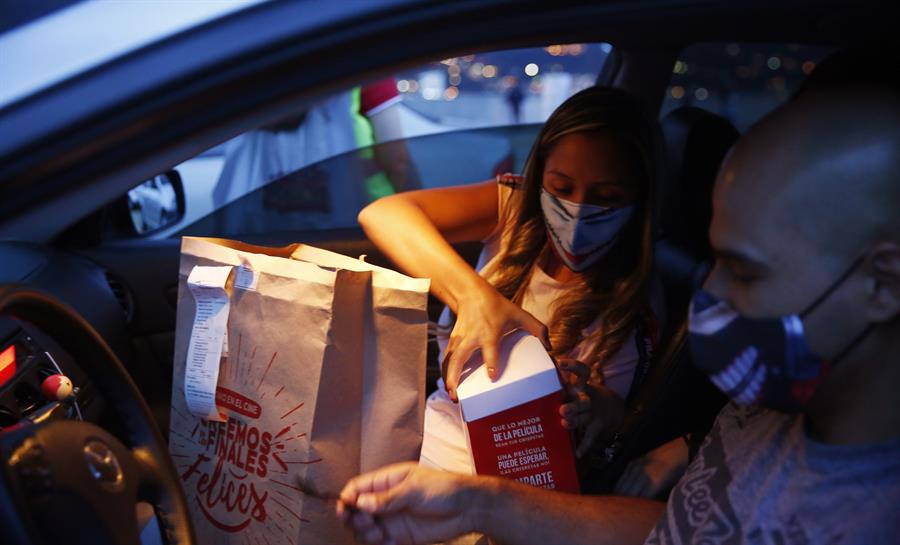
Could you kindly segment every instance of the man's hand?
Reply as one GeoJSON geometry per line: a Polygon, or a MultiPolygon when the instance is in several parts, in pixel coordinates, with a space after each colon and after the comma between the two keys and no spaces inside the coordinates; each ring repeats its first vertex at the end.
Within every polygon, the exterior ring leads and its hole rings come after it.
{"type": "Polygon", "coordinates": [[[469,484],[473,481],[471,477],[429,469],[412,462],[393,465],[356,477],[347,483],[341,492],[336,514],[353,530],[360,541],[368,545],[392,544],[399,545],[424,544],[447,540],[474,530],[474,522],[470,518],[475,511],[468,498],[469,484]]]}
{"type": "Polygon", "coordinates": [[[666,505],[660,502],[636,498],[580,496],[529,486],[511,479],[459,475],[421,467],[414,463],[403,463],[386,467],[352,479],[341,492],[336,512],[365,545],[409,545],[441,542],[476,530],[502,543],[518,543],[524,545],[545,545],[549,543],[565,543],[571,545],[635,545],[642,544],[666,505]]]}
{"type": "Polygon", "coordinates": [[[561,406],[559,411],[563,427],[567,429],[578,429],[584,431],[577,447],[576,456],[580,458],[587,454],[598,438],[621,422],[624,416],[624,401],[613,391],[602,384],[602,375],[591,376],[591,369],[584,363],[570,359],[560,359],[559,364],[569,397],[569,401],[561,406]]]}

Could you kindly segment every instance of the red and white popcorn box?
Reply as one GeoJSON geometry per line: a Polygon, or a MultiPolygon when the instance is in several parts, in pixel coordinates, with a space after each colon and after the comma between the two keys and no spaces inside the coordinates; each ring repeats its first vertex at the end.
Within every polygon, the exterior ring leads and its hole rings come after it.
{"type": "Polygon", "coordinates": [[[535,337],[521,331],[505,336],[501,346],[500,360],[501,376],[494,382],[489,378],[486,366],[480,365],[464,378],[457,391],[463,418],[466,423],[469,444],[477,474],[502,476],[540,487],[568,492],[579,492],[579,484],[571,435],[560,423],[559,408],[563,401],[562,385],[556,367],[540,341],[535,337]]]}

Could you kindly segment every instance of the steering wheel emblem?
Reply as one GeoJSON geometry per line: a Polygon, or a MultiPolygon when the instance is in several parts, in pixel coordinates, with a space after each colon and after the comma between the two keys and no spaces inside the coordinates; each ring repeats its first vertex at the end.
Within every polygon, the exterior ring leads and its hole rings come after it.
{"type": "Polygon", "coordinates": [[[110,447],[105,443],[97,439],[91,439],[86,442],[83,450],[84,454],[84,458],[91,476],[105,488],[111,491],[116,491],[121,490],[124,486],[124,478],[122,470],[118,460],[110,447]]]}

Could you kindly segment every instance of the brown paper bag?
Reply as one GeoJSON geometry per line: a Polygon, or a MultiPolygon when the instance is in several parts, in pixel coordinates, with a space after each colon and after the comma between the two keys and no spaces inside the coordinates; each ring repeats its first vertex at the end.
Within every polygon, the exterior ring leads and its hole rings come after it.
{"type": "Polygon", "coordinates": [[[201,543],[353,543],[352,539],[333,515],[334,505],[303,495],[296,483],[299,478],[326,493],[336,493],[351,476],[387,463],[417,459],[422,436],[428,281],[412,278],[353,259],[303,245],[274,248],[255,247],[231,241],[185,237],[182,244],[174,368],[170,450],[180,474],[201,543]],[[223,294],[228,293],[227,334],[215,384],[215,411],[225,422],[214,422],[190,412],[186,396],[186,370],[196,358],[191,340],[199,308],[186,280],[197,267],[232,266],[223,294]]]}

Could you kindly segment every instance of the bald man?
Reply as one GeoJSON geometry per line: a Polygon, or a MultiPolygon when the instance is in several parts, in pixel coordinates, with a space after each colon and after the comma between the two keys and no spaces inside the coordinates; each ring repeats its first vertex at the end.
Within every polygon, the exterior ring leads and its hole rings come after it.
{"type": "Polygon", "coordinates": [[[710,435],[665,504],[639,498],[575,496],[533,488],[504,479],[459,476],[401,464],[355,478],[345,486],[337,511],[365,543],[429,543],[477,530],[503,543],[565,544],[636,543],[858,544],[897,543],[900,538],[900,342],[900,98],[894,89],[850,88],[810,91],[766,118],[741,139],[721,169],[714,194],[714,214],[710,235],[717,261],[702,290],[694,296],[689,323],[693,359],[732,400],[719,415],[710,435]]]}

